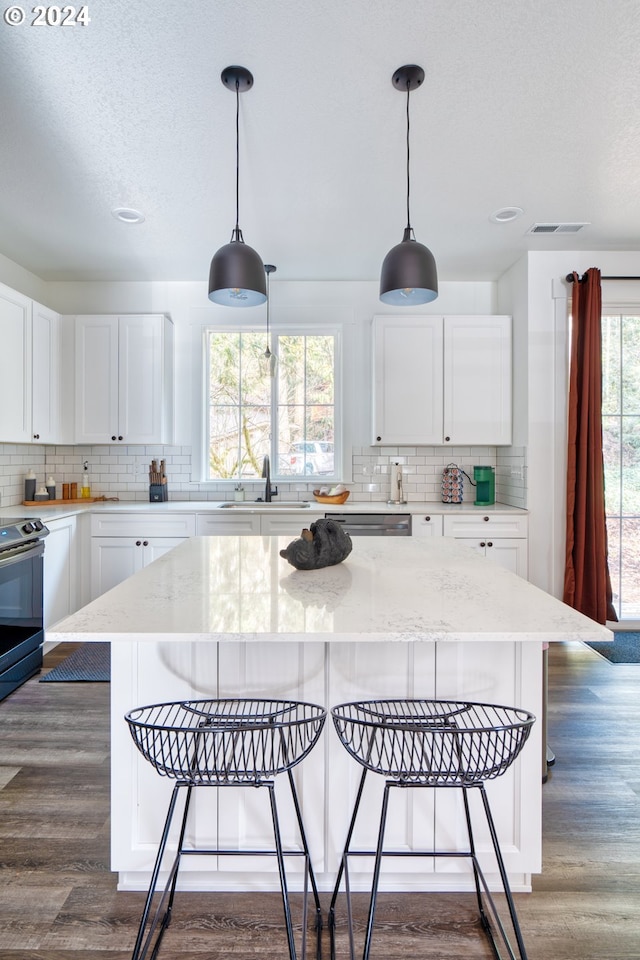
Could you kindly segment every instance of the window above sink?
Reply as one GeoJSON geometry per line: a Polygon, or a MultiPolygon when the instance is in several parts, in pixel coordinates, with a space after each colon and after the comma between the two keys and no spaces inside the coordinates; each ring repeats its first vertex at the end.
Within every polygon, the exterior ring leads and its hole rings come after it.
{"type": "MultiPolygon", "coordinates": [[[[271,464],[271,476],[274,481],[328,480],[341,479],[341,462],[340,331],[334,327],[314,325],[313,329],[289,328],[272,333],[272,351],[279,358],[275,377],[271,377],[264,362],[265,334],[263,329],[210,328],[205,331],[204,344],[206,367],[202,481],[252,481],[261,479],[263,458],[268,454],[271,464]]],[[[298,501],[293,501],[293,509],[298,509],[298,501]]]]}

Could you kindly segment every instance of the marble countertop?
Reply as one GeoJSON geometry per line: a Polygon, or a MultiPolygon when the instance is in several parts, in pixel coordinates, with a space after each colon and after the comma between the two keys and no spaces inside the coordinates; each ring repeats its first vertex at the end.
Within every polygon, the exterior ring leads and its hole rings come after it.
{"type": "MultiPolygon", "coordinates": [[[[207,514],[218,512],[222,517],[250,511],[281,514],[287,511],[275,501],[277,510],[265,503],[244,501],[242,510],[223,508],[223,504],[230,501],[180,501],[176,500],[163,503],[118,500],[114,501],[101,501],[85,504],[57,504],[50,506],[45,501],[33,507],[18,505],[0,508],[2,515],[9,518],[40,518],[45,522],[86,513],[144,513],[150,516],[162,516],[174,513],[207,514]]],[[[450,504],[437,501],[412,501],[402,505],[389,505],[383,501],[349,501],[342,505],[321,504],[312,499],[308,510],[315,513],[336,512],[342,513],[409,514],[461,515],[466,514],[492,515],[505,514],[526,514],[527,510],[505,504],[497,503],[489,507],[475,506],[472,500],[461,504],[450,504]]],[[[306,511],[293,506],[290,512],[304,516],[306,511]]]]}
{"type": "Polygon", "coordinates": [[[316,640],[338,642],[379,641],[520,641],[611,640],[611,632],[526,581],[450,538],[356,538],[350,556],[341,564],[315,571],[297,571],[278,555],[291,537],[193,537],[47,631],[48,641],[293,641],[316,640]]]}

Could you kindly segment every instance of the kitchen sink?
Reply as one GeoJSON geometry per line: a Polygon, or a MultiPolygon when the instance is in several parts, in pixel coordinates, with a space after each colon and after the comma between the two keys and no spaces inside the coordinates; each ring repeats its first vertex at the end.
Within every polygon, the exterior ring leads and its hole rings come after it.
{"type": "Polygon", "coordinates": [[[307,501],[281,501],[277,502],[253,501],[235,501],[233,502],[227,502],[220,505],[220,509],[252,510],[265,508],[271,510],[285,510],[308,509],[311,503],[307,501]]]}

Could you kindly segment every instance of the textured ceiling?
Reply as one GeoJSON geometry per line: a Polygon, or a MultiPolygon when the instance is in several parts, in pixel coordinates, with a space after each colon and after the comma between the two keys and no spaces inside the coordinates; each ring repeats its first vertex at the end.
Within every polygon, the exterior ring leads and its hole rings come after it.
{"type": "Polygon", "coordinates": [[[278,268],[278,279],[376,279],[385,252],[401,239],[405,220],[405,98],[391,86],[391,73],[404,62],[422,64],[426,83],[411,96],[412,220],[417,239],[432,248],[442,280],[495,279],[528,249],[640,249],[640,2],[634,0],[257,0],[89,0],[90,23],[86,27],[37,26],[0,24],[0,252],[45,279],[206,280],[212,253],[231,238],[235,197],[235,97],[219,82],[222,68],[237,62],[254,73],[255,87],[241,97],[241,179],[240,222],[246,241],[278,268]],[[575,236],[532,237],[525,233],[534,221],[587,221],[591,224],[575,236]],[[120,205],[142,210],[145,223],[126,227],[109,212],[120,205]],[[524,208],[524,216],[511,224],[493,224],[488,216],[508,204],[524,208]]]}

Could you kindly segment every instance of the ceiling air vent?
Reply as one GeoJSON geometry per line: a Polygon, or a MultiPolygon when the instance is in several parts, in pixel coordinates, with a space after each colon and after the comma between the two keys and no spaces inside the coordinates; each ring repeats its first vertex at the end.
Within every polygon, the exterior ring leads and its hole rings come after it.
{"type": "Polygon", "coordinates": [[[526,233],[533,234],[573,234],[578,232],[589,223],[566,223],[550,222],[548,223],[534,223],[526,233]]]}

